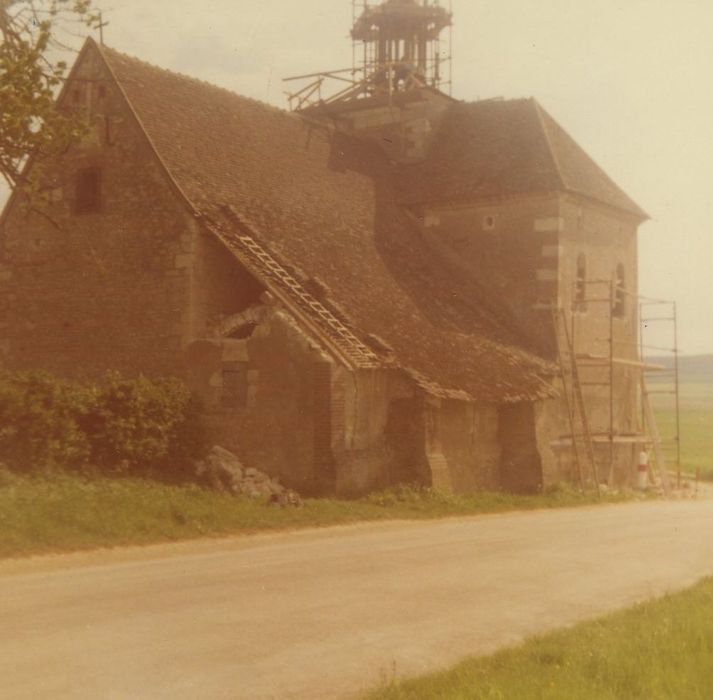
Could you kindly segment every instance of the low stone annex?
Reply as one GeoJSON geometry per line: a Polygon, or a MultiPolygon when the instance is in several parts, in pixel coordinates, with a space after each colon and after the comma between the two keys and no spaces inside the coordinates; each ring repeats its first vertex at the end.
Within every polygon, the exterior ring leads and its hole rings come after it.
{"type": "MultiPolygon", "coordinates": [[[[608,323],[635,348],[637,310],[623,300],[614,317],[576,300],[583,280],[616,277],[621,288],[637,289],[637,228],[647,215],[623,193],[534,99],[460,103],[432,88],[416,85],[392,95],[290,114],[185,76],[165,71],[90,41],[86,42],[59,99],[62,109],[80,110],[92,125],[85,138],[40,173],[50,203],[45,214],[23,208],[22,195],[13,196],[0,220],[0,365],[11,368],[42,368],[71,377],[92,376],[113,368],[129,374],[181,375],[203,399],[215,441],[300,493],[353,495],[405,481],[465,492],[483,489],[534,490],[575,475],[561,436],[570,432],[556,368],[557,333],[552,307],[576,308],[579,348],[597,356],[608,323]]],[[[618,366],[615,426],[621,436],[637,431],[636,373],[618,366]]],[[[593,424],[606,422],[607,398],[589,390],[593,424]]],[[[628,479],[632,447],[617,447],[618,474],[628,479]]]]}

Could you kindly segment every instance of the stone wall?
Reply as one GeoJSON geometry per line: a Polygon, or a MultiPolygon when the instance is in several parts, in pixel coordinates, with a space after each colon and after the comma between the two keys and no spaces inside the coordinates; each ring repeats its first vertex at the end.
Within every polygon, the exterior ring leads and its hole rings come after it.
{"type": "Polygon", "coordinates": [[[386,98],[377,98],[361,100],[328,108],[324,113],[331,115],[337,129],[372,141],[385,151],[389,158],[398,162],[415,162],[425,157],[433,136],[437,131],[443,116],[451,101],[448,97],[427,89],[420,89],[394,95],[390,101],[386,98]]]}
{"type": "MultiPolygon", "coordinates": [[[[578,267],[584,259],[587,281],[603,280],[607,283],[586,284],[586,297],[595,301],[577,304],[570,323],[577,353],[609,358],[609,338],[614,337],[614,356],[631,361],[638,360],[638,308],[634,295],[638,291],[637,236],[638,222],[628,215],[566,194],[561,199],[562,230],[559,243],[560,273],[559,277],[560,295],[563,306],[568,309],[573,306],[578,267]],[[617,279],[617,269],[622,266],[625,286],[631,295],[624,295],[622,312],[610,314],[607,300],[612,296],[609,281],[617,279]]],[[[630,366],[614,365],[614,433],[619,436],[630,437],[640,430],[638,403],[639,369],[630,366]]],[[[615,483],[631,483],[637,451],[635,445],[625,443],[614,447],[612,470],[608,443],[596,445],[596,458],[600,480],[615,483]]],[[[610,424],[610,398],[608,386],[585,386],[583,390],[592,432],[601,435],[608,433],[610,424]]],[[[553,481],[574,472],[571,448],[561,447],[553,451],[546,448],[543,441],[544,458],[553,481]]],[[[586,367],[580,361],[580,378],[583,383],[609,383],[609,366],[586,367]]],[[[570,433],[565,407],[561,401],[554,407],[548,407],[549,423],[558,422],[561,435],[570,433]]],[[[586,478],[591,478],[591,467],[586,459],[582,459],[586,478]]]]}
{"type": "Polygon", "coordinates": [[[194,341],[186,350],[189,384],[203,401],[212,435],[221,445],[239,455],[244,462],[280,479],[284,485],[306,494],[334,490],[333,461],[331,457],[331,362],[299,328],[287,312],[273,307],[264,307],[253,313],[256,323],[250,336],[242,339],[212,338],[194,341]]]}
{"type": "Polygon", "coordinates": [[[353,373],[339,367],[335,372],[334,387],[343,400],[335,405],[343,410],[333,418],[345,427],[343,432],[334,434],[335,439],[333,443],[336,464],[337,492],[348,497],[388,487],[398,483],[425,483],[426,472],[422,402],[412,383],[396,370],[363,370],[353,373]]]}
{"type": "Polygon", "coordinates": [[[502,447],[498,432],[498,410],[496,406],[481,405],[459,401],[443,400],[440,406],[441,441],[443,454],[447,463],[452,488],[455,493],[471,493],[481,490],[496,490],[502,487],[501,470],[502,447]]]}
{"type": "MultiPolygon", "coordinates": [[[[619,265],[628,290],[637,293],[637,221],[626,214],[572,195],[543,194],[456,206],[429,206],[415,212],[422,224],[422,232],[436,253],[453,265],[472,274],[483,287],[485,297],[491,296],[508,307],[516,323],[542,354],[557,361],[550,305],[571,309],[579,255],[585,255],[588,279],[616,280],[619,265]]],[[[541,461],[532,468],[544,484],[571,479],[575,473],[570,450],[557,447],[561,437],[571,433],[565,401],[561,397],[530,408],[506,409],[501,413],[504,424],[512,424],[516,418],[529,421],[529,437],[541,461]]],[[[574,333],[577,352],[608,357],[609,314],[605,304],[591,303],[574,315],[574,333]]],[[[614,431],[622,436],[637,432],[638,424],[637,397],[638,370],[620,365],[614,369],[614,431]]],[[[616,356],[636,360],[637,310],[633,297],[625,296],[622,313],[613,317],[616,356]]],[[[615,448],[613,473],[610,469],[608,446],[597,447],[597,461],[602,481],[629,482],[635,450],[628,444],[615,448]]],[[[585,401],[593,432],[609,432],[609,389],[585,386],[585,401]]],[[[581,380],[591,382],[608,381],[608,368],[581,370],[581,380]]],[[[588,297],[610,296],[608,285],[587,285],[588,297]]],[[[506,463],[510,457],[504,456],[504,486],[511,482],[506,463]]],[[[524,446],[524,433],[518,433],[515,442],[524,446]]]]}
{"type": "Polygon", "coordinates": [[[87,51],[66,89],[62,103],[85,114],[93,127],[80,144],[68,151],[58,163],[37,175],[51,202],[44,214],[24,212],[20,196],[12,199],[0,226],[0,348],[6,365],[13,368],[42,368],[68,376],[94,375],[111,368],[130,374],[143,373],[168,374],[181,373],[180,352],[190,333],[188,302],[191,279],[191,260],[196,224],[175,195],[150,146],[94,50],[87,51]],[[78,173],[89,169],[99,172],[100,189],[97,210],[79,213],[78,173]]]}
{"type": "Polygon", "coordinates": [[[536,405],[522,403],[500,407],[499,415],[498,435],[502,449],[500,471],[500,485],[505,490],[518,493],[533,493],[538,491],[544,486],[543,473],[543,461],[537,438],[536,405]]]}
{"type": "Polygon", "coordinates": [[[455,266],[472,274],[483,287],[484,299],[491,298],[508,307],[518,325],[539,348],[552,350],[549,315],[543,306],[556,299],[558,270],[557,241],[562,224],[558,199],[555,194],[494,200],[468,205],[424,208],[415,212],[422,225],[422,232],[437,254],[455,266]]]}
{"type": "Polygon", "coordinates": [[[345,405],[347,430],[344,442],[335,446],[337,478],[337,492],[343,495],[356,495],[398,484],[418,484],[458,493],[468,493],[484,489],[497,489],[500,485],[500,445],[498,435],[498,413],[496,407],[452,400],[442,400],[427,396],[404,374],[395,370],[364,371],[353,374],[338,369],[338,374],[349,388],[345,405]]]}

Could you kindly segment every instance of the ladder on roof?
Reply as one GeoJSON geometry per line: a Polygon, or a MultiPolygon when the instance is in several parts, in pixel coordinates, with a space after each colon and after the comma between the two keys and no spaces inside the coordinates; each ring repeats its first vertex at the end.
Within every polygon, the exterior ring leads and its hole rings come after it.
{"type": "Polygon", "coordinates": [[[580,485],[584,483],[582,464],[578,441],[583,443],[584,451],[597,492],[600,493],[599,478],[592,435],[582,389],[577,360],[564,311],[561,306],[552,306],[554,332],[558,361],[563,388],[563,392],[570,425],[573,455],[578,478],[580,485]],[[569,374],[571,381],[571,396],[567,378],[569,374]],[[581,434],[577,429],[577,418],[581,426],[581,434]],[[565,349],[562,348],[562,338],[565,342],[565,349]]]}
{"type": "Polygon", "coordinates": [[[319,301],[305,291],[295,278],[269,255],[255,239],[247,235],[239,235],[225,240],[232,248],[237,239],[244,253],[250,257],[251,261],[261,274],[288,289],[293,299],[308,313],[312,316],[320,319],[320,327],[330,338],[338,344],[344,354],[358,366],[374,366],[378,361],[376,354],[356,337],[353,332],[319,301]]]}
{"type": "Polygon", "coordinates": [[[373,350],[362,342],[334,313],[312,295],[308,293],[289,271],[274,258],[257,240],[246,223],[230,205],[222,205],[222,212],[240,230],[225,232],[221,226],[217,225],[222,240],[251,270],[277,284],[288,293],[297,306],[313,320],[319,319],[319,328],[329,339],[337,345],[344,356],[358,367],[371,368],[379,365],[379,358],[373,350]]]}

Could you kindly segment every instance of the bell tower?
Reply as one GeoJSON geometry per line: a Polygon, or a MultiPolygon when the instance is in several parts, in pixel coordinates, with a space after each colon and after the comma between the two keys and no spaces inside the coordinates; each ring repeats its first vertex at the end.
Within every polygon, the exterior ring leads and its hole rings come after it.
{"type": "Polygon", "coordinates": [[[362,67],[368,90],[373,93],[382,92],[391,93],[426,86],[440,90],[445,87],[450,88],[450,42],[441,41],[442,32],[452,26],[452,14],[437,3],[413,0],[387,0],[381,4],[372,6],[365,2],[359,14],[355,0],[355,17],[351,35],[355,45],[355,59],[362,53],[362,67]],[[442,52],[444,45],[449,50],[442,52]]]}
{"type": "Polygon", "coordinates": [[[297,111],[372,97],[391,98],[396,94],[427,88],[433,91],[451,94],[451,43],[452,13],[440,5],[438,0],[386,0],[373,4],[367,0],[352,0],[353,16],[351,35],[353,46],[352,68],[328,71],[286,78],[284,82],[298,84],[297,90],[287,92],[291,110],[297,111]]]}
{"type": "Polygon", "coordinates": [[[424,156],[432,133],[450,102],[451,74],[450,34],[453,14],[436,0],[385,0],[373,3],[366,0],[352,0],[353,20],[351,35],[353,46],[353,66],[348,68],[286,78],[285,83],[296,83],[297,89],[287,92],[291,110],[302,113],[311,119],[330,123],[339,130],[373,139],[394,161],[405,162],[418,160],[424,156]]]}

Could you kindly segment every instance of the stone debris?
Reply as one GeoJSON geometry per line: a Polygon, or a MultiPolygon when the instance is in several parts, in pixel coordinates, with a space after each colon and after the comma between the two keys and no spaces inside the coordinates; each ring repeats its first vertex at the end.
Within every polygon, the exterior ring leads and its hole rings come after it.
{"type": "Polygon", "coordinates": [[[214,446],[210,451],[205,459],[196,464],[196,475],[200,483],[214,490],[232,494],[237,496],[244,495],[254,498],[268,498],[270,503],[282,507],[302,507],[302,500],[297,493],[282,486],[278,480],[253,467],[246,468],[238,457],[231,452],[219,446],[214,446]]]}
{"type": "Polygon", "coordinates": [[[270,498],[270,504],[275,506],[284,508],[288,507],[303,508],[303,503],[301,497],[294,491],[287,489],[280,494],[273,494],[270,498]]]}

